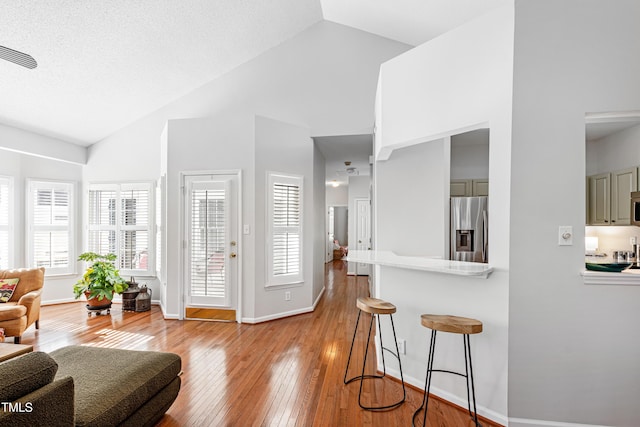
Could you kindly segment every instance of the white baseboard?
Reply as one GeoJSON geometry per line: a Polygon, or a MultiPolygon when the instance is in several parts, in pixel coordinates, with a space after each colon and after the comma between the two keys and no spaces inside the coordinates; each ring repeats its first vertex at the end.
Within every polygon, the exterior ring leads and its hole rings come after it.
{"type": "Polygon", "coordinates": [[[529,419],[517,418],[509,417],[509,427],[611,427],[609,426],[591,424],[571,423],[564,422],[552,421],[529,419]]]}
{"type": "Polygon", "coordinates": [[[160,306],[164,319],[173,319],[177,320],[179,319],[179,315],[175,314],[168,314],[163,304],[159,300],[158,305],[160,306]]]}
{"type": "Polygon", "coordinates": [[[41,302],[41,306],[52,305],[59,304],[76,302],[79,301],[74,298],[67,298],[63,299],[51,300],[43,301],[41,302]]]}
{"type": "Polygon", "coordinates": [[[324,285],[321,291],[316,299],[313,304],[312,308],[315,310],[322,297],[324,294],[326,287],[325,289],[324,285]]]}
{"type": "Polygon", "coordinates": [[[278,313],[270,315],[257,318],[252,318],[242,317],[242,323],[256,324],[268,321],[275,320],[301,314],[309,313],[314,311],[314,307],[307,307],[303,308],[286,312],[278,313]]]}
{"type": "MultiPolygon", "coordinates": [[[[477,405],[477,414],[502,425],[512,427],[511,420],[504,415],[496,412],[480,405],[477,405]]],[[[459,398],[459,397],[448,392],[433,386],[430,389],[430,394],[437,396],[442,399],[464,408],[468,408],[467,400],[459,398]]],[[[424,390],[424,378],[419,380],[414,377],[405,375],[404,378],[405,383],[410,384],[420,389],[424,390]]],[[[399,380],[400,380],[400,372],[394,369],[387,367],[387,374],[399,380]]],[[[382,371],[382,366],[380,363],[377,370],[382,371]]],[[[592,427],[596,426],[588,426],[592,427]]]]}

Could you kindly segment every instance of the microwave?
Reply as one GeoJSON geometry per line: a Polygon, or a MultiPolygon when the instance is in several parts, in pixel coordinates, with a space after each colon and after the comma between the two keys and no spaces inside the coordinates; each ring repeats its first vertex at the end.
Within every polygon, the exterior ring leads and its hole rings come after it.
{"type": "Polygon", "coordinates": [[[631,192],[631,212],[630,216],[631,220],[631,225],[640,226],[640,191],[635,192],[631,192]]]}

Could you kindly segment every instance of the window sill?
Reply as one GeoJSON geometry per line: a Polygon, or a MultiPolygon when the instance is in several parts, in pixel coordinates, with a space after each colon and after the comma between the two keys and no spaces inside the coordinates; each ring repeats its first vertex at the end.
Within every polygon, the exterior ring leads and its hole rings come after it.
{"type": "Polygon", "coordinates": [[[297,281],[293,282],[280,284],[266,284],[265,287],[266,290],[284,289],[289,288],[300,287],[304,285],[304,281],[297,281]]]}
{"type": "Polygon", "coordinates": [[[53,274],[49,274],[45,273],[45,279],[57,279],[74,278],[78,276],[80,274],[76,273],[65,273],[53,274]]]}

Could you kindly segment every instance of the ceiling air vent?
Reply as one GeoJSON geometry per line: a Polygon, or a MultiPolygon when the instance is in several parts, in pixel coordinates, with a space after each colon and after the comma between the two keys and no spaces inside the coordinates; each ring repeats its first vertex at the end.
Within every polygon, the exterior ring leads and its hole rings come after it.
{"type": "Polygon", "coordinates": [[[21,52],[2,46],[0,46],[0,58],[24,67],[31,69],[37,68],[37,63],[31,55],[21,52]]]}

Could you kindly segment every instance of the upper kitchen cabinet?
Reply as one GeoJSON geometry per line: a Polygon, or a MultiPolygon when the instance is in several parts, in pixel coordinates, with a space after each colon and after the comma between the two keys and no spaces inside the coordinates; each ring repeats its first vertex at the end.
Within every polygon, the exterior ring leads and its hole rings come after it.
{"type": "Polygon", "coordinates": [[[610,188],[611,174],[606,173],[604,174],[590,176],[588,180],[589,184],[588,201],[589,210],[588,215],[588,223],[591,225],[609,225],[611,220],[610,197],[611,193],[610,188]]]}
{"type": "Polygon", "coordinates": [[[611,173],[611,225],[631,225],[631,217],[630,213],[631,205],[630,193],[637,190],[638,168],[630,168],[618,171],[611,173]]]}
{"type": "Polygon", "coordinates": [[[478,196],[489,196],[489,185],[487,179],[452,179],[450,183],[450,196],[453,197],[478,196]]]}
{"type": "Polygon", "coordinates": [[[604,173],[588,177],[588,182],[589,188],[587,196],[588,202],[588,225],[631,225],[630,211],[631,207],[630,198],[630,192],[637,191],[638,185],[638,168],[633,167],[609,173],[604,173]]]}

